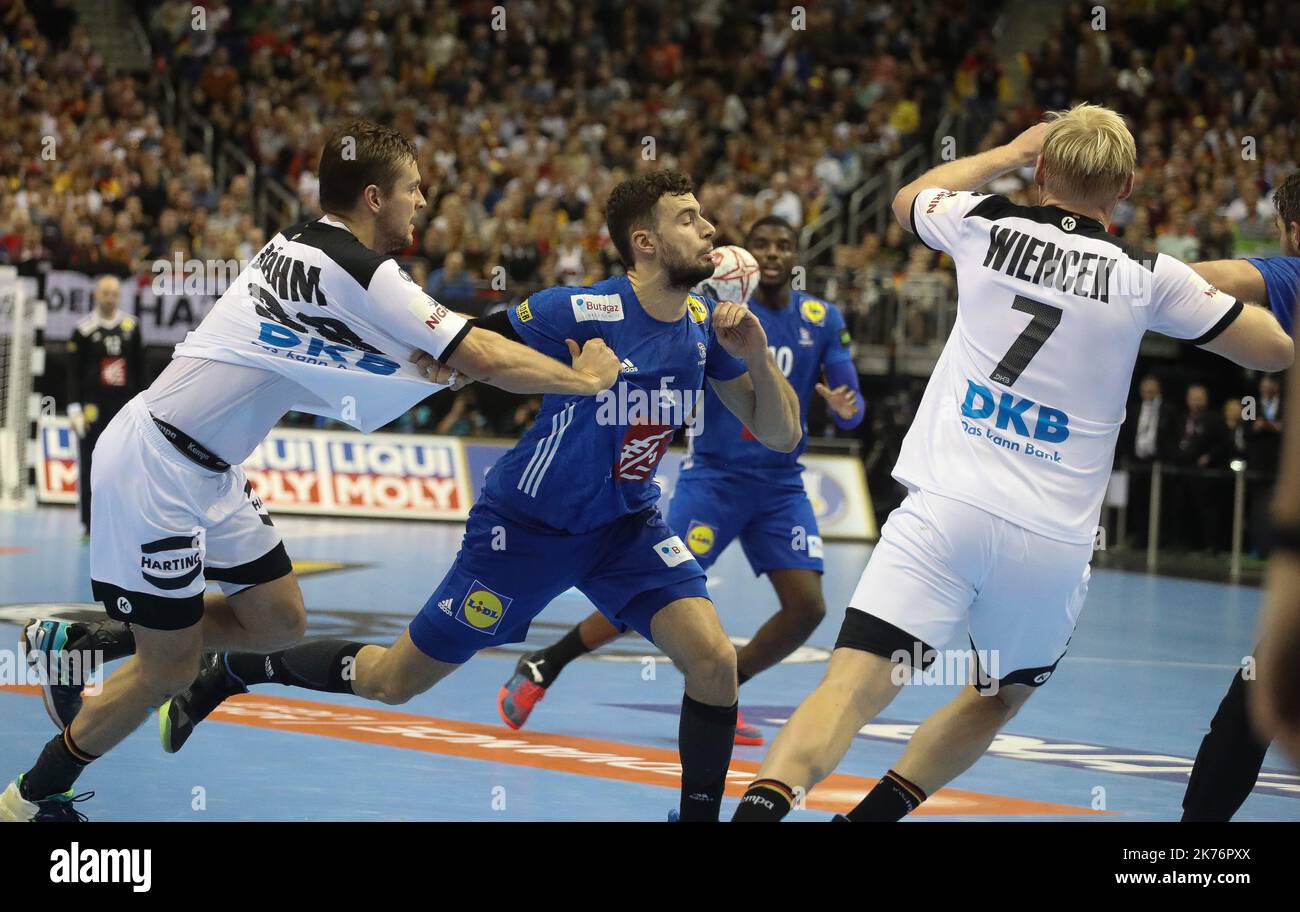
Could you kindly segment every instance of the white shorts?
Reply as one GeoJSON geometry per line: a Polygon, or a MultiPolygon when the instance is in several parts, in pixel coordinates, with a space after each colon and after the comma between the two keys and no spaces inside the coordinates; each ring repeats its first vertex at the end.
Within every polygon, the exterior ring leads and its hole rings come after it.
{"type": "Polygon", "coordinates": [[[280,578],[293,570],[278,532],[239,466],[217,471],[201,467],[168,440],[150,414],[141,396],[136,396],[107,426],[95,446],[91,482],[92,497],[90,567],[94,595],[114,618],[150,629],[173,630],[186,628],[201,620],[206,583],[217,582],[226,594],[280,578]]]}
{"type": "Polygon", "coordinates": [[[980,665],[980,678],[1006,684],[1040,685],[1049,678],[1068,646],[1087,594],[1092,544],[1073,544],[1045,537],[964,502],[914,489],[889,517],[852,598],[839,643],[892,658],[899,649],[913,655],[943,648],[959,635],[967,633],[980,665]]]}

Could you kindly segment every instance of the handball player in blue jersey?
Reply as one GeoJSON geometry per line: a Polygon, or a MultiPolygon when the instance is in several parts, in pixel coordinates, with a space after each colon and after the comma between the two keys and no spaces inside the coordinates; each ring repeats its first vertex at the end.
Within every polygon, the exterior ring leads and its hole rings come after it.
{"type": "MultiPolygon", "coordinates": [[[[806,641],[825,615],[821,584],[823,549],[814,511],[803,486],[800,459],[806,444],[806,415],[814,392],[824,398],[837,425],[847,430],[859,425],[865,413],[843,318],[836,306],[792,287],[792,274],[797,261],[797,235],[791,224],[772,215],[756,221],[743,242],[760,265],[760,281],[748,306],[762,325],[775,360],[799,397],[804,436],[796,450],[786,454],[766,448],[709,390],[705,393],[704,420],[699,434],[688,438],[690,452],[677,481],[666,519],[705,570],[738,538],[755,575],[767,575],[776,593],[779,609],[736,654],[740,684],[785,658],[806,641]]],[[[524,657],[497,697],[502,716],[513,729],[523,726],[533,708],[571,660],[617,638],[622,632],[599,612],[594,612],[555,644],[524,657]]],[[[762,745],[762,731],[737,717],[736,744],[762,745]]]]}
{"type": "MultiPolygon", "coordinates": [[[[1183,822],[1227,821],[1236,813],[1255,786],[1270,743],[1253,730],[1248,711],[1249,693],[1258,687],[1255,675],[1245,676],[1244,669],[1235,673],[1229,689],[1223,698],[1198,751],[1183,801],[1183,822]]],[[[1192,264],[1192,268],[1213,285],[1242,301],[1268,306],[1284,329],[1294,334],[1294,311],[1300,291],[1300,170],[1289,175],[1275,190],[1273,198],[1282,256],[1275,257],[1227,260],[1192,264]]],[[[1280,426],[1283,417],[1263,411],[1259,416],[1280,426]]],[[[1263,643],[1255,650],[1256,657],[1271,644],[1263,643]]]]}
{"type": "Polygon", "coordinates": [[[655,471],[676,430],[698,420],[705,385],[765,445],[787,453],[800,445],[799,400],[778,367],[759,320],[742,304],[714,302],[689,291],[713,273],[713,227],[701,212],[688,176],[662,170],[635,176],[614,187],[607,204],[607,228],[629,273],[586,287],[556,287],[537,292],[516,308],[475,322],[556,358],[576,354],[587,340],[600,339],[623,360],[624,369],[616,386],[595,397],[547,395],[534,425],[514,448],[494,465],[469,516],[460,554],[408,629],[391,647],[320,638],[273,654],[225,653],[212,657],[193,686],[160,710],[164,748],[177,751],[200,721],[225,697],[252,685],[276,683],[400,704],[430,688],[482,649],[523,641],[533,618],[555,597],[575,586],[619,629],[633,628],[656,644],[682,669],[686,680],[678,735],[682,770],[680,820],[717,821],[732,750],[737,709],[736,654],[707,595],[704,569],[660,515],[655,471]]]}

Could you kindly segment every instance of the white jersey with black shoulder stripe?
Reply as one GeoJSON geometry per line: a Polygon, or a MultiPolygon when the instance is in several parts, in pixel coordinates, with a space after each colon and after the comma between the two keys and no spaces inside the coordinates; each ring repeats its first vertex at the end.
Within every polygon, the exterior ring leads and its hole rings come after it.
{"type": "Polygon", "coordinates": [[[1211,286],[1177,258],[1142,251],[1109,234],[1101,223],[1054,206],[1020,206],[1001,196],[934,188],[920,191],[911,209],[914,232],[928,247],[949,254],[956,264],[958,299],[956,322],[933,372],[893,473],[905,485],[970,503],[1037,533],[1065,542],[1093,541],[1142,336],[1147,330],[1204,345],[1222,331],[1240,312],[1242,304],[1211,286]]]}
{"type": "Polygon", "coordinates": [[[449,355],[469,331],[468,323],[423,292],[392,257],[366,248],[343,224],[326,216],[289,227],[268,242],[214,305],[201,324],[176,347],[173,357],[201,359],[257,369],[286,377],[304,392],[292,408],[342,421],[367,433],[383,426],[443,387],[422,378],[409,358],[417,348],[441,359],[449,355]]]}

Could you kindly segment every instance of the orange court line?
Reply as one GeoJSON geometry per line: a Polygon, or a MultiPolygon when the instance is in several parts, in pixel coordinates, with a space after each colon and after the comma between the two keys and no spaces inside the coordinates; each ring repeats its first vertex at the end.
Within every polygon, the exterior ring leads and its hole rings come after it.
{"type": "MultiPolygon", "coordinates": [[[[675,750],[537,731],[512,731],[500,726],[408,714],[383,708],[353,708],[330,703],[248,694],[231,698],[215,711],[210,719],[266,729],[327,737],[336,739],[678,789],[680,785],[679,757],[675,750]]],[[[944,816],[1094,815],[1090,808],[945,788],[922,804],[914,814],[944,816]]],[[[834,773],[813,789],[805,800],[807,808],[842,813],[852,808],[875,784],[877,779],[834,773]]],[[[758,772],[758,763],[732,758],[726,794],[739,798],[758,772]]],[[[39,695],[35,685],[0,688],[39,695]]]]}

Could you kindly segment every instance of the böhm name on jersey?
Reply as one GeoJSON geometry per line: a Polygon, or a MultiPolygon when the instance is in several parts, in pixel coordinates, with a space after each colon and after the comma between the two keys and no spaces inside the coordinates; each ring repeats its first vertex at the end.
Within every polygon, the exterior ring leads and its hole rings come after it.
{"type": "Polygon", "coordinates": [[[369,344],[341,319],[298,312],[291,315],[284,304],[298,302],[325,308],[327,302],[320,288],[320,266],[308,267],[301,261],[280,253],[280,249],[270,245],[250,264],[260,271],[271,291],[251,281],[246,289],[257,314],[263,318],[255,344],[273,354],[306,363],[345,369],[356,368],[380,375],[391,375],[401,366],[369,344]]]}

